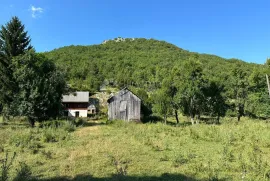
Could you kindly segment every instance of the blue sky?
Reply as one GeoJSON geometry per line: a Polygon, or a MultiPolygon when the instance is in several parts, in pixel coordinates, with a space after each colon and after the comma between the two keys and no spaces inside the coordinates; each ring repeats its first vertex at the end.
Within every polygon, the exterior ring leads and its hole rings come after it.
{"type": "Polygon", "coordinates": [[[228,58],[237,58],[248,62],[263,63],[270,54],[270,0],[264,0],[161,0],[56,0],[1,0],[0,5],[1,9],[0,14],[0,24],[5,24],[13,16],[18,16],[25,25],[32,39],[32,43],[38,52],[47,51],[64,46],[72,45],[85,45],[98,44],[105,40],[117,37],[126,37],[135,38],[139,37],[150,38],[167,41],[187,50],[196,52],[213,54],[228,58]]]}

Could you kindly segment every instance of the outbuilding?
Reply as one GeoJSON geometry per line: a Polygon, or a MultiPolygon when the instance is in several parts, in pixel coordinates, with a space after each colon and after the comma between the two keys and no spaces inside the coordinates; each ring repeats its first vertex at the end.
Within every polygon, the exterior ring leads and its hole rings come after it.
{"type": "Polygon", "coordinates": [[[116,120],[135,121],[140,121],[141,119],[141,99],[132,92],[127,88],[125,88],[121,90],[116,94],[115,95],[110,97],[107,102],[108,102],[108,119],[111,120],[116,120]]]}

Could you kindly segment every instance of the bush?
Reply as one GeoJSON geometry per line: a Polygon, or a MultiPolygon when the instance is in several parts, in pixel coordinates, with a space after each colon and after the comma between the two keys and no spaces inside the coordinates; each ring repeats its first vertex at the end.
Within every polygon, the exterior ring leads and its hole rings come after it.
{"type": "Polygon", "coordinates": [[[76,127],[81,126],[83,126],[85,124],[86,120],[82,118],[77,118],[76,120],[75,118],[75,122],[74,120],[76,127]]]}
{"type": "Polygon", "coordinates": [[[39,124],[39,128],[59,128],[57,127],[61,126],[61,122],[64,122],[62,121],[52,120],[54,121],[46,121],[42,122],[39,124]]]}
{"type": "Polygon", "coordinates": [[[62,127],[65,131],[70,132],[71,132],[75,131],[76,127],[76,126],[73,122],[69,121],[68,121],[64,123],[62,127]]]}
{"type": "Polygon", "coordinates": [[[34,138],[33,132],[31,130],[27,132],[19,132],[12,137],[11,138],[9,141],[9,143],[14,145],[18,147],[25,148],[27,148],[29,144],[34,138]]]}
{"type": "Polygon", "coordinates": [[[55,129],[47,128],[48,129],[44,129],[41,139],[42,141],[46,143],[51,142],[56,142],[58,141],[56,133],[56,130],[55,129]]]}
{"type": "Polygon", "coordinates": [[[69,136],[68,131],[63,128],[48,128],[44,129],[42,133],[41,140],[42,141],[46,143],[53,142],[57,142],[62,140],[66,140],[68,137],[69,136]]]}
{"type": "Polygon", "coordinates": [[[14,152],[12,157],[11,157],[9,161],[8,153],[6,153],[6,155],[4,159],[0,159],[1,168],[0,173],[0,180],[3,181],[7,181],[9,177],[9,172],[15,158],[16,154],[15,152],[14,152]]]}

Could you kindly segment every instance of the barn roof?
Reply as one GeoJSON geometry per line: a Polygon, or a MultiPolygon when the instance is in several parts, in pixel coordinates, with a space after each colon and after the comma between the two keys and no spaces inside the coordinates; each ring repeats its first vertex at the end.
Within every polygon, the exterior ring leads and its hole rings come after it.
{"type": "Polygon", "coordinates": [[[141,100],[139,97],[126,87],[122,89],[114,95],[110,97],[107,101],[109,103],[112,98],[118,95],[121,91],[126,90],[127,90],[137,97],[137,98],[141,100]]]}
{"type": "Polygon", "coordinates": [[[89,92],[76,92],[72,93],[68,95],[63,95],[62,103],[63,102],[89,102],[89,92]]]}

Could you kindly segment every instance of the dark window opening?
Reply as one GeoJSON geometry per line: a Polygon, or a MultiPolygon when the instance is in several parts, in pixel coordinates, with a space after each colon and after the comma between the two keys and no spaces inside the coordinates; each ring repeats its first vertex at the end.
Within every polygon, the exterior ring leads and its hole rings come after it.
{"type": "Polygon", "coordinates": [[[68,117],[66,116],[68,116],[68,111],[64,111],[64,116],[68,117]]]}

